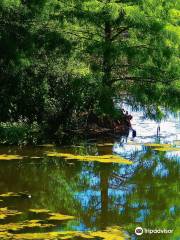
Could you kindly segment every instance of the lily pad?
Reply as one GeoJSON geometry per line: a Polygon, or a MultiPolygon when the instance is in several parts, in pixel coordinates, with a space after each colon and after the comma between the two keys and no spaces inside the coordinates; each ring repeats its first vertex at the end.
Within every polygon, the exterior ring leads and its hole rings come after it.
{"type": "Polygon", "coordinates": [[[55,147],[55,145],[53,144],[40,144],[42,145],[38,145],[38,147],[55,147]]]}
{"type": "Polygon", "coordinates": [[[55,232],[27,233],[12,234],[7,232],[8,231],[0,232],[0,236],[4,237],[4,239],[24,240],[30,240],[34,239],[39,240],[46,239],[46,240],[75,239],[75,238],[80,239],[91,239],[95,240],[99,239],[106,240],[123,240],[127,239],[128,236],[118,227],[110,227],[102,231],[89,231],[85,232],[75,231],[63,231],[55,232]]]}
{"type": "Polygon", "coordinates": [[[19,193],[11,192],[6,192],[8,193],[0,194],[0,197],[4,198],[13,197],[24,197],[31,198],[31,195],[27,192],[17,192],[19,193]]]}
{"type": "Polygon", "coordinates": [[[0,219],[4,219],[9,216],[12,216],[22,214],[22,212],[19,212],[15,210],[11,210],[6,207],[4,208],[0,208],[0,219]]]}
{"type": "Polygon", "coordinates": [[[153,150],[160,151],[180,151],[180,148],[170,147],[165,147],[163,148],[156,148],[153,150]]]}
{"type": "Polygon", "coordinates": [[[0,160],[19,160],[23,159],[23,156],[17,155],[11,155],[4,154],[0,155],[0,160]]]}
{"type": "Polygon", "coordinates": [[[144,144],[145,146],[152,147],[164,148],[165,147],[171,147],[171,144],[166,144],[152,143],[148,143],[144,144]]]}
{"type": "Polygon", "coordinates": [[[101,144],[97,144],[98,147],[104,147],[113,146],[115,144],[111,143],[103,143],[101,144]]]}
{"type": "Polygon", "coordinates": [[[16,196],[14,197],[20,196],[16,193],[12,192],[6,192],[8,193],[0,194],[0,197],[13,197],[16,196]]]}
{"type": "Polygon", "coordinates": [[[58,220],[56,221],[62,220],[60,221],[65,220],[71,220],[75,218],[74,216],[65,215],[58,213],[50,213],[51,216],[47,219],[50,220],[56,220],[54,221],[58,220]]]}
{"type": "Polygon", "coordinates": [[[72,160],[85,161],[92,162],[90,161],[95,161],[105,163],[113,163],[128,164],[132,164],[132,161],[130,161],[122,157],[115,155],[102,155],[98,156],[84,155],[85,156],[79,155],[75,155],[67,153],[49,152],[48,151],[47,156],[52,157],[58,157],[63,158],[67,160],[72,160]]]}
{"type": "Polygon", "coordinates": [[[110,227],[103,231],[92,232],[91,231],[90,236],[94,237],[101,238],[104,240],[123,240],[127,239],[127,237],[124,232],[123,233],[121,229],[119,228],[121,227],[116,226],[114,227],[110,227]]]}
{"type": "Polygon", "coordinates": [[[2,231],[4,232],[0,232],[0,239],[12,239],[12,234],[11,234],[6,231],[2,231]]]}
{"type": "Polygon", "coordinates": [[[136,145],[137,146],[142,145],[142,143],[132,142],[128,142],[127,145],[136,145]]]}
{"type": "Polygon", "coordinates": [[[48,213],[51,212],[47,209],[29,209],[30,212],[37,213],[48,213]]]}
{"type": "Polygon", "coordinates": [[[41,220],[31,220],[27,221],[14,223],[9,223],[0,225],[0,232],[7,231],[17,231],[21,230],[25,228],[32,228],[36,227],[43,228],[52,227],[55,225],[51,224],[47,224],[41,223],[41,220]]]}

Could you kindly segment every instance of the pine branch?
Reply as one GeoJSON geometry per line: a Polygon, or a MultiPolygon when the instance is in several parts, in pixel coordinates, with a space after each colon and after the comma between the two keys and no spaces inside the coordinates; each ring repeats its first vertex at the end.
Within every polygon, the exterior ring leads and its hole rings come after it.
{"type": "Polygon", "coordinates": [[[129,27],[125,27],[119,28],[117,33],[113,36],[112,35],[111,41],[115,40],[120,34],[126,32],[128,30],[129,30],[130,27],[128,26],[129,27]]]}
{"type": "Polygon", "coordinates": [[[116,64],[111,66],[113,70],[114,69],[120,68],[118,69],[125,68],[131,68],[140,69],[145,71],[150,70],[158,70],[156,71],[160,72],[164,74],[166,74],[168,73],[164,70],[154,66],[145,66],[142,64],[138,65],[126,64],[116,64]]]}
{"type": "Polygon", "coordinates": [[[173,83],[171,82],[178,80],[176,79],[167,79],[165,80],[157,79],[153,77],[148,77],[150,78],[144,77],[137,76],[139,77],[131,76],[124,76],[126,77],[116,78],[112,79],[110,82],[111,84],[115,83],[119,81],[141,81],[141,82],[143,81],[147,83],[153,83],[151,84],[161,83],[166,84],[173,83]]]}

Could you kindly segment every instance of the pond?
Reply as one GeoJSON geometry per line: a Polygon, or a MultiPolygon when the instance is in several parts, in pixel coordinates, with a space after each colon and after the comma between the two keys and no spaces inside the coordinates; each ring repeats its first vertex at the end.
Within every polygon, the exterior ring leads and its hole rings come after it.
{"type": "Polygon", "coordinates": [[[157,123],[150,120],[145,120],[140,112],[133,112],[133,127],[137,132],[137,138],[131,139],[131,132],[128,138],[122,137],[113,141],[97,142],[85,142],[69,147],[59,147],[48,145],[33,147],[0,147],[0,239],[98,239],[114,240],[129,239],[179,239],[180,235],[179,228],[180,224],[179,209],[180,198],[179,194],[180,146],[180,117],[169,115],[167,119],[160,123],[160,135],[157,136],[157,123]],[[135,232],[136,227],[141,227],[144,233],[139,237],[135,232]],[[151,232],[153,230],[165,231],[160,233],[151,232]]]}

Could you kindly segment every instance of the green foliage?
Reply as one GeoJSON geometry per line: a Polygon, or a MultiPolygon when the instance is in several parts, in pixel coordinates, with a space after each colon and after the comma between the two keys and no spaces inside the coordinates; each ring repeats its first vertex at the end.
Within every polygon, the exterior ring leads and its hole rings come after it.
{"type": "Polygon", "coordinates": [[[0,142],[1,144],[20,145],[25,145],[29,143],[33,144],[37,144],[40,139],[41,135],[41,131],[39,125],[35,122],[31,123],[33,124],[28,124],[24,122],[10,122],[2,123],[1,121],[0,126],[0,142]]]}
{"type": "Polygon", "coordinates": [[[94,112],[98,115],[105,115],[115,118],[121,117],[114,106],[114,98],[122,99],[126,93],[127,100],[132,99],[131,103],[143,106],[150,117],[155,112],[158,119],[162,118],[159,108],[164,107],[176,111],[180,108],[179,103],[180,91],[179,78],[180,74],[179,61],[179,8],[178,1],[160,1],[154,0],[140,1],[118,1],[78,0],[64,1],[44,0],[38,1],[2,0],[0,4],[0,69],[1,73],[0,80],[1,87],[0,92],[0,121],[18,122],[20,118],[27,119],[31,123],[35,121],[44,126],[45,130],[49,136],[54,136],[58,131],[85,126],[86,118],[82,118],[82,113],[94,112]]]}

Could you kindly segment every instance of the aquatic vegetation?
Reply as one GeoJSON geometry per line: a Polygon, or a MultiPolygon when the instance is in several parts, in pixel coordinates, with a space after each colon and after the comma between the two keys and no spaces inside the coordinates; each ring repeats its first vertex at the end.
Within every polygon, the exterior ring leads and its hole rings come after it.
{"type": "Polygon", "coordinates": [[[49,211],[51,210],[45,209],[29,209],[29,211],[34,213],[41,214],[45,213],[49,215],[48,219],[46,220],[56,220],[54,221],[59,220],[71,220],[75,218],[74,216],[65,215],[60,213],[53,213],[49,211]]]}
{"type": "Polygon", "coordinates": [[[160,151],[180,151],[180,148],[170,147],[165,147],[163,148],[156,148],[153,150],[160,151]]]}
{"type": "Polygon", "coordinates": [[[90,235],[91,236],[101,238],[104,240],[122,240],[127,239],[128,236],[123,233],[121,229],[119,228],[121,227],[116,226],[114,227],[110,227],[108,228],[104,231],[91,232],[90,235]]]}
{"type": "Polygon", "coordinates": [[[57,221],[62,220],[71,220],[75,218],[74,216],[62,215],[64,214],[56,213],[50,213],[51,216],[47,219],[50,220],[56,220],[54,221],[59,220],[57,221]]]}
{"type": "MultiPolygon", "coordinates": [[[[19,212],[15,210],[11,210],[6,207],[2,208],[0,208],[0,219],[4,219],[9,216],[12,216],[22,214],[22,212],[19,212]]],[[[0,224],[0,228],[1,230],[1,226],[0,224]]]]}
{"type": "Polygon", "coordinates": [[[17,231],[21,230],[25,228],[34,228],[36,227],[41,228],[45,228],[54,226],[53,224],[49,224],[41,223],[43,221],[39,220],[26,220],[28,221],[20,222],[13,223],[1,224],[0,227],[0,232],[15,231],[17,231]]]}
{"type": "Polygon", "coordinates": [[[20,196],[16,193],[12,192],[6,192],[8,193],[0,194],[0,197],[4,197],[2,198],[7,197],[16,197],[20,196]]]}
{"type": "Polygon", "coordinates": [[[49,213],[51,211],[47,209],[29,209],[30,212],[39,213],[49,213]]]}
{"type": "Polygon", "coordinates": [[[142,143],[134,142],[127,142],[127,145],[139,145],[137,146],[142,145],[142,143]]]}
{"type": "Polygon", "coordinates": [[[4,154],[0,155],[0,160],[19,160],[23,159],[23,156],[17,155],[11,155],[4,154]]]}
{"type": "Polygon", "coordinates": [[[52,152],[48,152],[47,155],[47,156],[52,157],[58,157],[63,158],[67,160],[71,160],[86,161],[90,161],[88,162],[95,161],[105,163],[113,163],[128,164],[132,164],[132,161],[130,161],[122,157],[115,155],[102,155],[98,156],[88,155],[75,155],[67,153],[52,152]]]}
{"type": "Polygon", "coordinates": [[[9,233],[6,231],[0,232],[0,237],[5,239],[24,240],[34,240],[32,239],[40,240],[44,239],[49,240],[68,239],[80,238],[81,239],[94,239],[94,240],[98,238],[98,239],[107,240],[122,240],[127,239],[128,236],[118,227],[110,227],[103,231],[91,231],[87,232],[73,231],[51,232],[39,233],[23,233],[15,234],[9,233]]]}
{"type": "Polygon", "coordinates": [[[97,144],[98,147],[104,147],[113,146],[115,144],[111,143],[103,143],[101,144],[97,144]]]}
{"type": "Polygon", "coordinates": [[[27,192],[17,192],[19,193],[11,192],[6,192],[8,193],[0,194],[0,197],[4,198],[13,197],[22,197],[31,198],[31,195],[27,192]]]}
{"type": "Polygon", "coordinates": [[[53,144],[43,144],[39,145],[36,146],[40,147],[55,147],[55,145],[53,144]]]}
{"type": "Polygon", "coordinates": [[[11,238],[12,240],[12,234],[11,234],[6,231],[4,232],[0,232],[0,239],[10,239],[11,238]]]}
{"type": "MultiPolygon", "coordinates": [[[[13,222],[2,224],[0,224],[0,239],[47,239],[49,239],[45,236],[50,234],[51,236],[55,237],[54,234],[52,235],[49,233],[45,233],[44,237],[40,232],[38,233],[30,233],[20,234],[12,233],[12,231],[14,232],[30,228],[47,228],[54,227],[55,225],[51,223],[44,223],[44,221],[39,219],[33,219],[31,220],[27,220],[23,221],[13,222]],[[36,237],[37,234],[37,238],[36,237]],[[40,238],[39,237],[40,234],[40,238]]],[[[55,220],[53,221],[60,220],[70,220],[75,218],[72,216],[65,215],[58,213],[50,213],[50,211],[46,209],[29,209],[30,212],[37,213],[46,213],[50,216],[44,220],[46,221],[49,220],[55,220]]],[[[19,214],[21,214],[22,213],[15,210],[10,210],[6,207],[4,208],[0,208],[0,220],[6,218],[7,216],[11,216],[19,214]]],[[[5,195],[13,195],[9,193],[5,195]]],[[[57,239],[55,238],[48,238],[51,239],[57,239]]]]}
{"type": "Polygon", "coordinates": [[[34,156],[30,157],[30,159],[42,159],[44,157],[37,156],[34,156]]]}
{"type": "Polygon", "coordinates": [[[171,147],[171,144],[167,144],[153,143],[145,143],[144,146],[153,147],[163,148],[166,147],[171,147]]]}
{"type": "Polygon", "coordinates": [[[42,156],[27,156],[13,155],[2,154],[1,156],[0,154],[0,160],[17,160],[32,159],[42,159],[43,158],[43,154],[42,156]]]}

